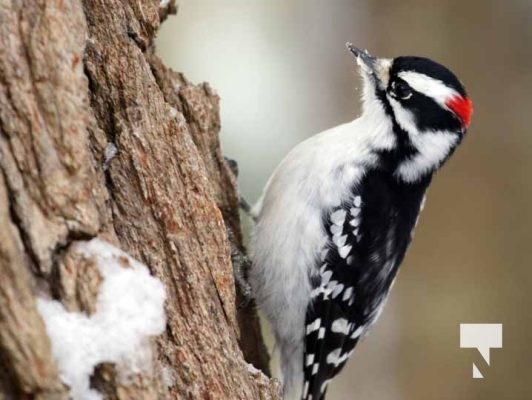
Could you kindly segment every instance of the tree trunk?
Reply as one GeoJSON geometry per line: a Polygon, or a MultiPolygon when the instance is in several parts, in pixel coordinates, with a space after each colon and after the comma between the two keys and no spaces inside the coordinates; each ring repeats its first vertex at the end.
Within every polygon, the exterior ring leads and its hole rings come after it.
{"type": "Polygon", "coordinates": [[[166,292],[166,330],[152,341],[153,366],[124,380],[114,363],[99,363],[91,378],[91,386],[108,399],[279,399],[278,384],[250,366],[247,361],[267,372],[267,358],[253,305],[237,311],[231,261],[231,246],[242,249],[235,177],[222,159],[218,136],[220,126],[218,97],[208,84],[192,85],[183,76],[166,68],[154,53],[152,42],[162,20],[176,8],[173,0],[168,3],[155,0],[0,0],[0,369],[0,399],[24,398],[57,399],[69,398],[69,388],[63,382],[45,326],[37,307],[37,298],[52,298],[60,301],[69,312],[95,313],[101,278],[88,259],[82,260],[74,247],[97,237],[114,245],[149,267],[152,274],[163,282],[166,292]]]}

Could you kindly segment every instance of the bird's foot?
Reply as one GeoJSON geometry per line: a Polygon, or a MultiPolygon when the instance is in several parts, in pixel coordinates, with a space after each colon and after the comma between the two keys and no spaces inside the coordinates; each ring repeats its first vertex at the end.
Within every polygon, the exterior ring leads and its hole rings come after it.
{"type": "MultiPolygon", "coordinates": [[[[256,223],[256,216],[252,212],[252,207],[243,196],[239,192],[239,208],[250,218],[256,223]]],[[[235,177],[236,179],[239,173],[239,169],[237,161],[229,158],[228,157],[224,157],[227,164],[235,177]]]]}
{"type": "Polygon", "coordinates": [[[252,293],[252,289],[247,279],[248,272],[251,267],[251,262],[247,256],[236,246],[233,233],[231,229],[227,228],[228,236],[231,248],[231,259],[233,267],[233,274],[237,291],[237,297],[239,301],[236,308],[241,309],[247,307],[253,298],[252,293]]]}
{"type": "Polygon", "coordinates": [[[231,171],[235,177],[235,178],[238,177],[239,173],[239,170],[237,161],[235,160],[224,156],[225,161],[231,171]]]}

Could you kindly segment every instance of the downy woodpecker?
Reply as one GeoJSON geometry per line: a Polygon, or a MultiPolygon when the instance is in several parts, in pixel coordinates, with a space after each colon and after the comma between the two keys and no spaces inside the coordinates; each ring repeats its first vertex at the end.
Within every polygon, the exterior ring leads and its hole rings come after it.
{"type": "Polygon", "coordinates": [[[462,84],[448,68],[422,57],[376,58],[348,43],[348,48],[356,58],[363,81],[363,112],[359,118],[311,137],[294,148],[275,170],[253,212],[257,220],[252,247],[253,257],[249,279],[257,304],[269,321],[280,353],[284,397],[288,399],[323,400],[330,380],[340,372],[361,337],[379,316],[410,242],[432,176],[449,157],[462,140],[471,119],[472,105],[462,84]]]}

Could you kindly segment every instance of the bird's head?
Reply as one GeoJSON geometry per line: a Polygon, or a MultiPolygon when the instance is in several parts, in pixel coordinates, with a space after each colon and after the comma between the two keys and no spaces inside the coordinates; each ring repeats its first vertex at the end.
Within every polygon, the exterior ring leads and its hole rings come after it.
{"type": "Polygon", "coordinates": [[[393,128],[394,140],[391,146],[399,155],[396,175],[406,181],[414,182],[438,169],[461,141],[471,121],[472,103],[459,79],[447,68],[429,59],[420,57],[400,57],[392,59],[378,58],[371,56],[367,51],[359,49],[348,43],[347,47],[356,57],[364,82],[364,114],[369,114],[370,118],[387,118],[393,128]]]}

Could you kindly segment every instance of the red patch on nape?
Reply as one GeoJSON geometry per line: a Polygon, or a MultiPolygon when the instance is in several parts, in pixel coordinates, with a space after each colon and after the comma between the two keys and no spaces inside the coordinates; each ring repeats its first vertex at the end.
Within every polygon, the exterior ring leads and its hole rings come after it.
{"type": "Polygon", "coordinates": [[[467,97],[456,96],[452,98],[446,102],[447,107],[455,113],[459,117],[462,122],[462,127],[467,128],[471,121],[472,111],[473,113],[473,108],[472,101],[467,97]]]}

